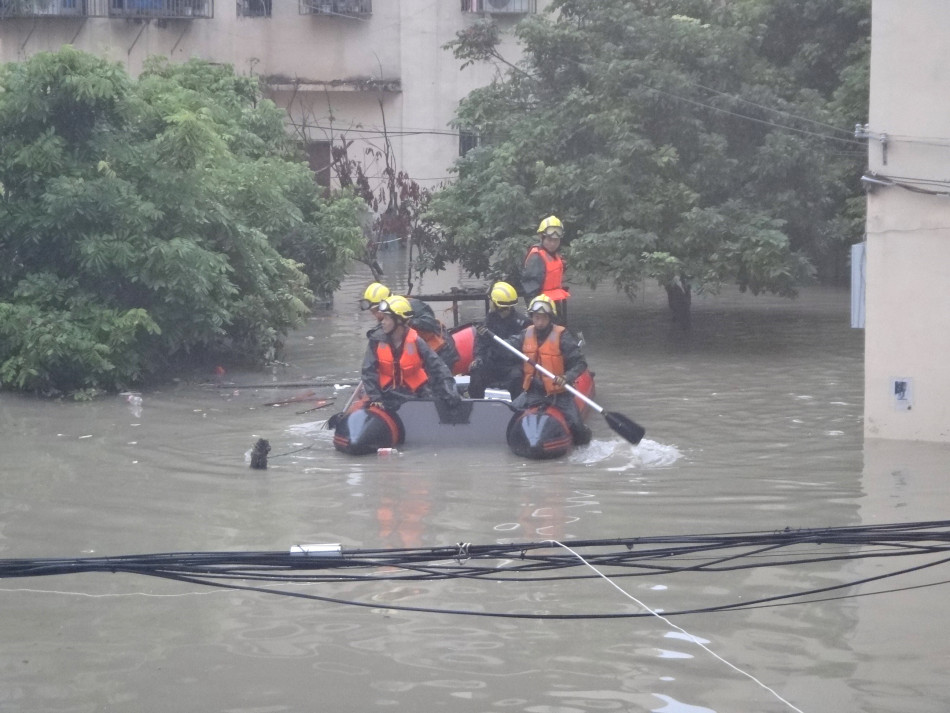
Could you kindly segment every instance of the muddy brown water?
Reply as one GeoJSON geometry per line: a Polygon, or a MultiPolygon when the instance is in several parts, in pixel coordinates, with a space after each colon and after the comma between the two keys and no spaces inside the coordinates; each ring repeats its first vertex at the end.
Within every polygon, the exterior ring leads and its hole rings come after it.
{"type": "MultiPolygon", "coordinates": [[[[695,299],[692,333],[671,329],[663,303],[651,290],[635,305],[609,291],[575,288],[570,318],[585,338],[601,404],[647,426],[647,439],[633,448],[595,415],[593,443],[556,462],[526,462],[501,448],[405,450],[401,456],[353,458],[335,452],[323,421],[332,409],[301,413],[321,398],[345,401],[351,388],[280,386],[311,381],[345,384],[356,377],[370,323],[353,307],[370,275],[357,268],[327,310],[319,310],[290,340],[282,362],[257,373],[231,369],[141,393],[141,403],[119,396],[77,405],[0,394],[3,490],[0,494],[0,558],[38,558],[173,552],[285,550],[298,543],[341,543],[344,548],[397,548],[554,539],[560,541],[907,522],[945,518],[947,448],[862,440],[862,332],[850,329],[847,290],[812,288],[795,301],[733,294],[695,299]],[[250,470],[246,451],[262,436],[273,446],[268,470],[250,470]],[[299,396],[299,404],[263,405],[299,396]]],[[[661,619],[526,620],[400,611],[394,605],[462,611],[570,614],[628,611],[642,605],[668,611],[816,588],[898,569],[891,561],[859,560],[774,569],[644,576],[615,580],[621,591],[600,578],[554,581],[396,580],[273,586],[373,605],[366,607],[223,589],[125,574],[83,574],[0,580],[0,711],[359,711],[372,710],[557,713],[617,710],[680,713],[755,711],[945,712],[950,704],[947,587],[920,587],[948,578],[939,567],[838,592],[848,596],[901,588],[891,593],[675,618],[675,627],[661,619]]],[[[459,279],[451,272],[415,289],[439,292],[459,279]]]]}

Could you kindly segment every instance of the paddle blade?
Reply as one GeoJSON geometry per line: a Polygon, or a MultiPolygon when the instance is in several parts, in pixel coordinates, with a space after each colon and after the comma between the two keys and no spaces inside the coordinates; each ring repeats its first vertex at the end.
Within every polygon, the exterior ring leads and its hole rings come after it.
{"type": "Polygon", "coordinates": [[[622,414],[614,412],[606,412],[602,413],[605,417],[609,426],[617,433],[632,444],[637,445],[642,439],[645,434],[645,429],[622,414]]]}

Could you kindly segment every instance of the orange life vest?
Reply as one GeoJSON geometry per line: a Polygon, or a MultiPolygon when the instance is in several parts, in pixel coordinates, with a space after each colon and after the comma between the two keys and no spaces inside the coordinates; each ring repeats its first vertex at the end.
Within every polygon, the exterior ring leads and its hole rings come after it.
{"type": "MultiPolygon", "coordinates": [[[[536,329],[533,325],[527,328],[523,342],[523,352],[544,368],[556,375],[564,375],[564,362],[560,347],[560,339],[565,327],[558,325],[554,325],[546,339],[539,344],[536,335],[536,329]]],[[[540,373],[546,394],[562,393],[567,389],[555,385],[553,379],[540,373]]],[[[527,392],[535,374],[535,369],[529,362],[524,362],[524,378],[522,388],[527,392]]]]}
{"type": "Polygon", "coordinates": [[[440,333],[432,332],[425,330],[416,330],[419,335],[433,351],[438,353],[441,348],[445,345],[445,341],[440,333]]]}
{"type": "Polygon", "coordinates": [[[529,250],[525,263],[532,254],[539,254],[545,265],[545,277],[540,291],[555,301],[560,301],[569,298],[569,293],[562,286],[565,264],[563,259],[559,253],[552,254],[540,246],[536,245],[529,250]]]}
{"type": "Polygon", "coordinates": [[[417,344],[418,334],[414,329],[409,328],[405,336],[401,353],[397,363],[391,346],[386,342],[378,342],[376,349],[378,364],[380,387],[384,389],[389,388],[399,388],[405,386],[415,392],[428,381],[422,358],[419,353],[417,344]]]}

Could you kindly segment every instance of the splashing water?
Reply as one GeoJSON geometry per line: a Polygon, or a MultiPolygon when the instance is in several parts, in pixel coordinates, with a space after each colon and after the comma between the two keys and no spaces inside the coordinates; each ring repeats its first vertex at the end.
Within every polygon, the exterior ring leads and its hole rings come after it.
{"type": "Polygon", "coordinates": [[[645,438],[636,447],[623,440],[595,440],[585,447],[575,449],[569,457],[569,462],[584,465],[603,463],[610,471],[622,472],[631,468],[658,468],[670,466],[681,458],[682,454],[676,446],[662,444],[645,438]]]}

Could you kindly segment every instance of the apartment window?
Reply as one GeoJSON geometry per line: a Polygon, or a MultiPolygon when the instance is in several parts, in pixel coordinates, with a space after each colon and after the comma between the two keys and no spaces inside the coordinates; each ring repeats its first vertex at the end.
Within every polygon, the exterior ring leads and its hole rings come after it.
{"type": "Polygon", "coordinates": [[[368,15],[372,13],[372,0],[299,0],[300,14],[348,15],[352,16],[363,15],[368,15]]]}
{"type": "Polygon", "coordinates": [[[0,17],[26,17],[83,15],[83,4],[81,0],[0,0],[0,17]]]}
{"type": "Polygon", "coordinates": [[[331,146],[330,142],[322,141],[315,141],[307,144],[306,149],[310,169],[315,173],[315,184],[329,190],[331,183],[331,146]]]}
{"type": "Polygon", "coordinates": [[[461,7],[463,12],[467,12],[497,14],[525,14],[537,12],[537,0],[461,0],[461,7]]]}
{"type": "Polygon", "coordinates": [[[478,137],[475,133],[463,131],[459,133],[459,155],[464,156],[469,151],[479,145],[478,137]]]}
{"type": "MultiPolygon", "coordinates": [[[[109,0],[108,17],[129,17],[141,19],[150,18],[169,19],[167,18],[182,19],[200,18],[209,19],[213,17],[213,0],[109,0]]],[[[87,13],[91,16],[102,16],[102,0],[87,0],[87,13]]]]}
{"type": "Polygon", "coordinates": [[[247,17],[270,17],[272,13],[272,0],[239,0],[238,7],[238,12],[240,16],[247,17]]]}

